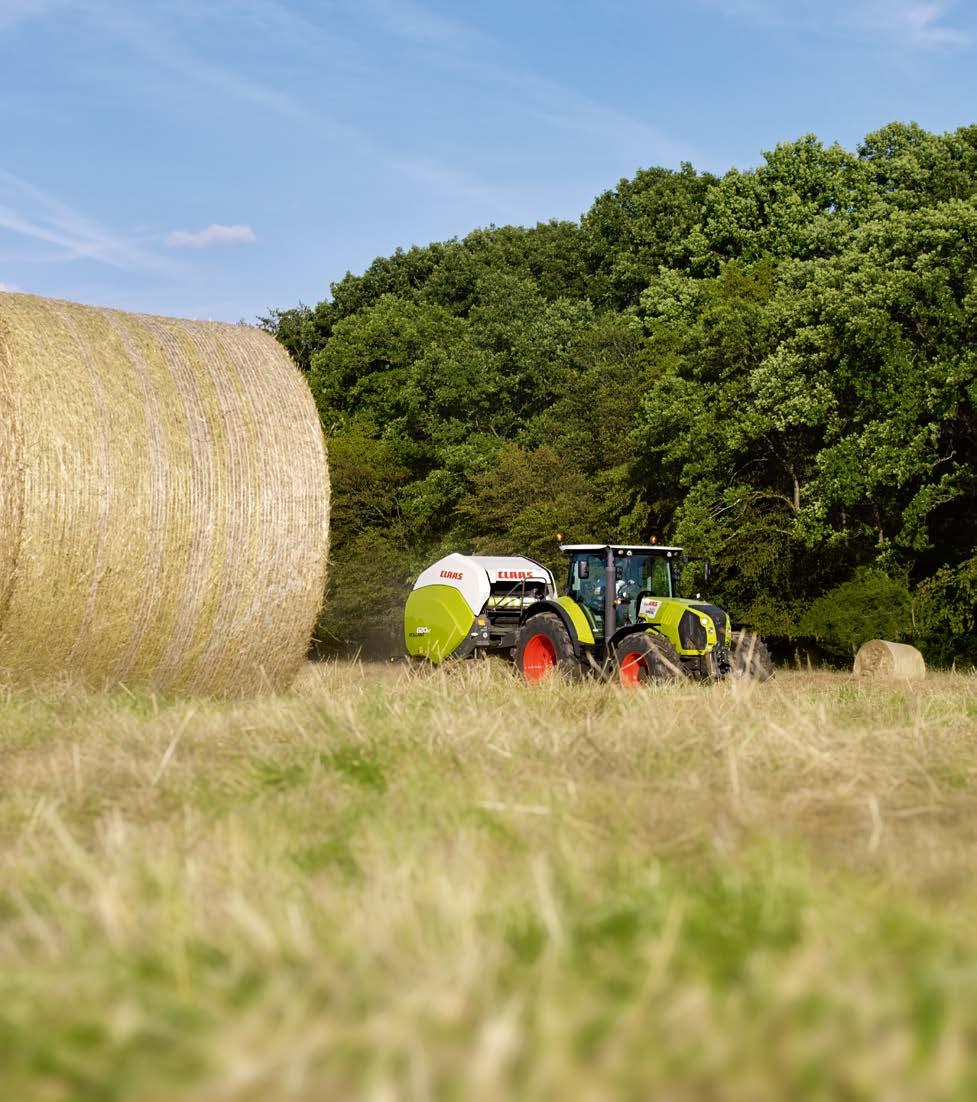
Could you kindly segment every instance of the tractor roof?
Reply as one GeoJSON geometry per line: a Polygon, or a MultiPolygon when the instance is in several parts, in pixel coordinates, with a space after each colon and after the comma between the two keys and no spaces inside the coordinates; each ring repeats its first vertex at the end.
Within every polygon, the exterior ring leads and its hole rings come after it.
{"type": "Polygon", "coordinates": [[[610,547],[615,551],[650,552],[661,552],[680,553],[684,550],[680,547],[655,544],[639,545],[615,544],[595,544],[560,544],[560,550],[564,552],[589,551],[603,551],[610,547]]]}

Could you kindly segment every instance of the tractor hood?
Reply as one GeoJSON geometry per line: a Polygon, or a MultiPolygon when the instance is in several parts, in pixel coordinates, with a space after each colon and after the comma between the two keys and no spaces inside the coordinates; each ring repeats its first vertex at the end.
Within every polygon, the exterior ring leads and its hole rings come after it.
{"type": "Polygon", "coordinates": [[[703,652],[718,643],[728,643],[730,631],[728,616],[723,609],[705,600],[698,598],[658,598],[644,597],[637,610],[638,618],[653,625],[667,635],[681,654],[703,652]]]}

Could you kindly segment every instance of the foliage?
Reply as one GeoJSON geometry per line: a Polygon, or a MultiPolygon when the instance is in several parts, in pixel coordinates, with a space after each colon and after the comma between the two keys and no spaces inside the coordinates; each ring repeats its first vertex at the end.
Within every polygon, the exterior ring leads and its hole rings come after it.
{"type": "Polygon", "coordinates": [[[358,607],[374,635],[384,621],[395,649],[402,574],[445,549],[512,550],[553,559],[555,530],[593,537],[682,542],[717,565],[713,592],[737,620],[785,644],[820,633],[840,657],[849,642],[821,629],[839,593],[856,595],[869,577],[904,578],[919,614],[900,630],[940,662],[972,655],[973,601],[966,567],[977,545],[977,125],[941,135],[896,122],[866,137],[854,153],[807,136],[769,151],[756,169],[715,178],[690,167],[644,169],[601,196],[579,221],[481,229],[461,239],[398,251],[334,285],[328,301],[271,313],[265,321],[308,372],[333,448],[345,440],[377,442],[400,473],[379,495],[398,520],[355,521],[361,490],[335,477],[337,579],[356,544],[345,526],[374,532],[398,564],[369,606],[333,590],[333,637],[361,641],[358,607]]]}
{"type": "Polygon", "coordinates": [[[815,638],[829,653],[840,658],[851,658],[860,646],[870,639],[884,639],[897,642],[911,634],[911,596],[905,584],[874,569],[860,568],[852,578],[835,587],[812,603],[802,618],[800,627],[803,635],[815,638]]]}
{"type": "Polygon", "coordinates": [[[923,581],[918,588],[916,612],[919,632],[931,654],[946,663],[955,660],[973,667],[977,666],[977,556],[955,567],[942,567],[931,577],[923,581]]]}

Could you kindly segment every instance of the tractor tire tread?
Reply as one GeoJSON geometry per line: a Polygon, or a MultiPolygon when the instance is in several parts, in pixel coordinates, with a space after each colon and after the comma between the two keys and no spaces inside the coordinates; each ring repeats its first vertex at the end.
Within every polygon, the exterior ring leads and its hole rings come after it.
{"type": "Polygon", "coordinates": [[[737,677],[749,676],[759,681],[765,681],[774,676],[774,663],[766,645],[760,637],[749,631],[741,631],[732,633],[730,649],[732,668],[732,676],[737,677]]]}
{"type": "Polygon", "coordinates": [[[626,636],[615,649],[615,663],[619,669],[623,657],[630,653],[639,653],[647,657],[650,668],[650,679],[655,680],[681,680],[687,676],[677,649],[665,636],[655,632],[643,632],[626,636]]]}
{"type": "Polygon", "coordinates": [[[573,643],[565,625],[556,614],[549,612],[542,612],[533,616],[519,628],[513,653],[514,662],[520,673],[524,673],[523,656],[527,642],[542,631],[552,643],[556,654],[556,663],[555,672],[565,679],[570,680],[578,678],[582,675],[581,664],[574,652],[573,643]]]}

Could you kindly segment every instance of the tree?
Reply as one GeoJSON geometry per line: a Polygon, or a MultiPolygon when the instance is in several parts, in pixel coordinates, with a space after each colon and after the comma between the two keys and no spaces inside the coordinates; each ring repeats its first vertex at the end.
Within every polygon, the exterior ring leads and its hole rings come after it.
{"type": "Polygon", "coordinates": [[[593,278],[592,298],[601,306],[623,309],[635,304],[642,291],[658,274],[661,268],[680,269],[688,264],[688,236],[701,221],[704,203],[710,186],[716,180],[707,174],[698,175],[690,164],[684,163],[678,173],[664,168],[641,169],[632,180],[621,180],[616,188],[601,195],[582,219],[582,228],[593,278]]]}
{"type": "Polygon", "coordinates": [[[399,594],[412,571],[446,549],[509,551],[551,556],[557,530],[582,538],[678,541],[717,563],[714,592],[737,622],[785,640],[814,636],[840,657],[855,637],[850,621],[857,607],[894,634],[907,631],[941,661],[973,654],[972,578],[977,538],[977,126],[941,135],[896,122],[868,135],[854,153],[809,136],[776,146],[755,169],[718,177],[649,167],[598,197],[580,221],[478,229],[465,237],[378,257],[361,275],[347,274],[317,306],[272,311],[262,322],[306,369],[335,455],[334,567],[328,628],[338,639],[348,622],[373,639],[398,634],[399,594]],[[891,623],[879,611],[886,599],[899,613],[891,623]],[[914,601],[906,629],[905,593],[914,601]]]}

